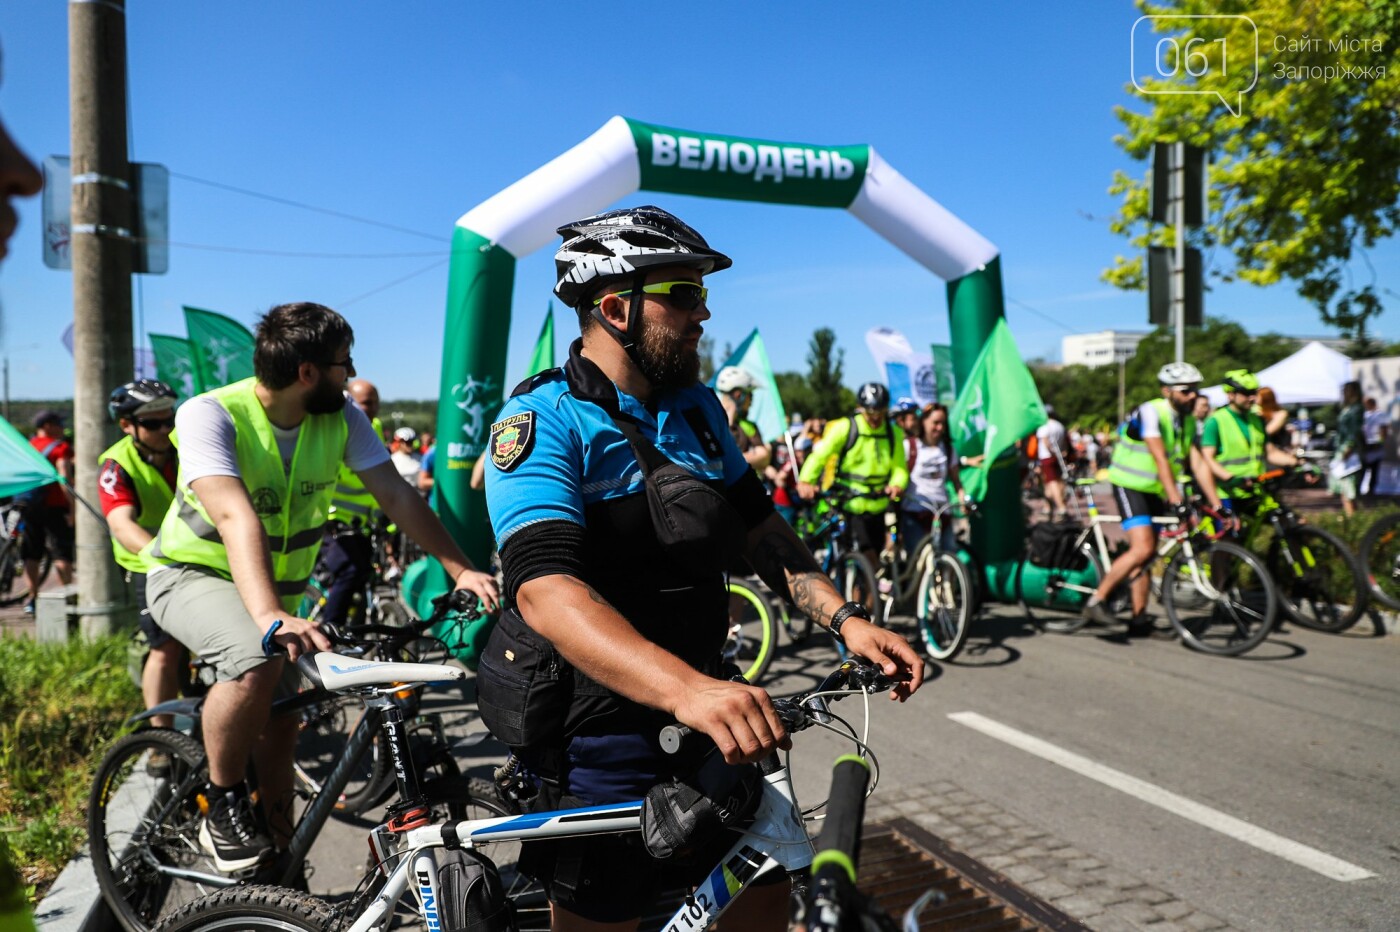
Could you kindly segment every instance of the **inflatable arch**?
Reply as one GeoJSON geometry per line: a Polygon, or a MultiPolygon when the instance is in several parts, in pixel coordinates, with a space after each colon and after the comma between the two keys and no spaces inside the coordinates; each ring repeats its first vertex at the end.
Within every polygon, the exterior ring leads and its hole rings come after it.
{"type": "MultiPolygon", "coordinates": [[[[693,132],[630,120],[618,116],[581,143],[466,213],[456,224],[450,268],[435,470],[438,508],[447,527],[477,565],[484,565],[492,545],[483,496],[468,487],[472,467],[485,450],[491,423],[503,397],[515,260],[554,242],[558,225],[601,211],[640,190],[785,204],[844,208],[947,283],[955,375],[960,382],[967,377],[986,338],[1004,311],[997,247],[904,178],[868,145],[816,146],[693,132]]],[[[996,566],[1014,560],[1021,548],[1023,525],[1015,470],[995,470],[974,539],[996,590],[1009,591],[996,566]]]]}

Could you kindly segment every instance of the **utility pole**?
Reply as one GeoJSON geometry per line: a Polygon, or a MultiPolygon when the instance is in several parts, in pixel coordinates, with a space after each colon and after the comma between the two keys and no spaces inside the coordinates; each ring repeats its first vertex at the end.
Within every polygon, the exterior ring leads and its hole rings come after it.
{"type": "MultiPolygon", "coordinates": [[[[127,126],[125,0],[69,0],[72,203],[72,262],[74,297],[74,366],[75,492],[92,502],[97,496],[97,457],[119,434],[105,411],[110,389],[131,379],[133,372],[131,278],[133,264],[132,215],[127,126]]],[[[112,558],[107,527],[85,508],[75,508],[78,611],[83,637],[99,637],[136,620],[123,576],[112,558]]]]}

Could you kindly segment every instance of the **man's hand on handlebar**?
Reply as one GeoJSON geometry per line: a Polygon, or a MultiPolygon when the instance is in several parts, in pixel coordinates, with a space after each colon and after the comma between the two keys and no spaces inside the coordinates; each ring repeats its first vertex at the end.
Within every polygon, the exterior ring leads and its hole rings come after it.
{"type": "Polygon", "coordinates": [[[765,690],[745,684],[711,679],[698,690],[690,691],[673,712],[677,722],[704,733],[712,740],[728,764],[753,763],[761,760],[779,748],[786,750],[791,748],[791,741],[765,690]]]}
{"type": "Polygon", "coordinates": [[[897,684],[890,692],[891,700],[906,701],[920,686],[924,677],[924,663],[905,639],[892,631],[877,626],[853,615],[842,625],[841,634],[847,649],[879,666],[886,676],[906,680],[897,684]]]}
{"type": "Polygon", "coordinates": [[[302,653],[310,653],[320,650],[329,650],[333,647],[330,639],[315,623],[289,615],[279,615],[266,618],[259,626],[265,635],[276,624],[276,629],[271,638],[271,643],[285,650],[290,660],[295,661],[302,653]]]}
{"type": "Polygon", "coordinates": [[[799,481],[796,486],[797,493],[800,498],[809,501],[814,499],[819,493],[818,487],[814,484],[799,481]]]}
{"type": "Polygon", "coordinates": [[[471,569],[464,569],[457,576],[455,580],[455,588],[472,592],[479,598],[488,612],[494,612],[500,605],[499,592],[495,578],[490,574],[471,569]]]}

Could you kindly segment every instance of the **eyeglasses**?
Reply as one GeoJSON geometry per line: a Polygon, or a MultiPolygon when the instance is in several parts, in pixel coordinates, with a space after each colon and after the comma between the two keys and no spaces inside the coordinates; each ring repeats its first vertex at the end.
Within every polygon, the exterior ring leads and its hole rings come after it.
{"type": "Polygon", "coordinates": [[[162,429],[173,430],[175,426],[175,418],[135,418],[135,423],[142,428],[149,430],[158,430],[162,429]]]}
{"type": "Polygon", "coordinates": [[[327,367],[343,367],[347,369],[353,368],[354,366],[353,356],[347,356],[343,361],[331,361],[326,363],[327,367]]]}
{"type": "Polygon", "coordinates": [[[1177,385],[1172,387],[1172,389],[1183,394],[1190,394],[1192,395],[1199,394],[1199,388],[1193,385],[1177,385]]]}
{"type": "MultiPolygon", "coordinates": [[[[670,281],[646,285],[641,289],[644,294],[664,295],[672,306],[678,310],[687,312],[695,310],[699,305],[707,300],[709,289],[692,281],[670,281]]],[[[620,297],[632,294],[632,290],[613,293],[620,297]]],[[[594,306],[600,305],[606,294],[593,302],[594,306]]]]}

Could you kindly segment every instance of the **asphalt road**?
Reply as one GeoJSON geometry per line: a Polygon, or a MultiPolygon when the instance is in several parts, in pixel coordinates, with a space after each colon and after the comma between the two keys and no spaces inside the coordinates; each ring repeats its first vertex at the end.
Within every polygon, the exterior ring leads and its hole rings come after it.
{"type": "MultiPolygon", "coordinates": [[[[880,758],[882,788],[949,780],[1084,851],[1244,930],[1400,929],[1400,638],[1372,636],[1371,622],[1363,620],[1352,636],[1323,635],[1290,625],[1245,659],[1196,655],[1170,639],[1126,640],[1102,628],[1070,636],[1038,634],[1012,607],[996,607],[976,623],[968,649],[957,662],[932,668],[933,678],[913,700],[902,706],[877,696],[871,703],[871,744],[880,758]],[[1363,879],[1339,880],[1319,872],[1367,874],[1363,879]]],[[[313,853],[315,891],[344,890],[355,883],[366,851],[365,823],[330,825],[313,853]]],[[[824,796],[831,759],[849,748],[825,733],[801,734],[793,764],[801,800],[807,804],[824,796]]],[[[784,642],[773,669],[775,693],[808,690],[835,661],[834,651],[819,641],[797,648],[784,642]]],[[[481,728],[461,704],[444,706],[447,718],[465,731],[481,728]]],[[[462,760],[465,767],[483,766],[498,752],[488,744],[462,760]]],[[[859,699],[847,699],[836,710],[858,722],[863,718],[859,699]]]]}

